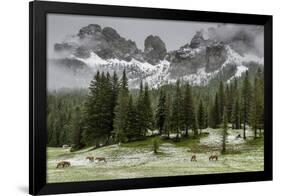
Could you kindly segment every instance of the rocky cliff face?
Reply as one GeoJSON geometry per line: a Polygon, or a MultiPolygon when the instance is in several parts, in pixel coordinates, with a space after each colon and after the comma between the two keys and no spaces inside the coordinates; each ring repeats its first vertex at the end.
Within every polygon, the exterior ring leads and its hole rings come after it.
{"type": "Polygon", "coordinates": [[[164,60],[165,55],[166,57],[167,52],[165,44],[161,39],[161,38],[157,36],[150,35],[145,39],[144,46],[145,46],[144,51],[145,60],[150,63],[154,65],[158,63],[162,60],[164,60]]]}
{"type": "Polygon", "coordinates": [[[120,36],[116,30],[110,27],[106,27],[102,29],[99,25],[95,24],[91,24],[87,26],[80,29],[77,35],[79,40],[71,46],[67,43],[61,43],[55,44],[55,51],[69,50],[73,50],[74,55],[80,58],[89,58],[91,52],[95,53],[99,56],[104,59],[108,59],[115,58],[124,60],[129,61],[133,58],[140,58],[139,52],[140,54],[141,52],[137,47],[134,41],[126,39],[120,36]]]}
{"type": "Polygon", "coordinates": [[[219,69],[226,60],[226,52],[225,47],[223,43],[210,40],[205,40],[203,37],[202,32],[197,32],[191,40],[190,44],[186,44],[179,49],[170,54],[171,68],[171,73],[174,77],[178,77],[183,75],[196,73],[200,68],[205,68],[207,72],[215,71],[215,70],[219,69]]]}
{"type": "Polygon", "coordinates": [[[191,39],[190,44],[190,48],[197,48],[201,46],[204,46],[207,41],[203,38],[203,35],[201,31],[197,31],[193,38],[191,39]]]}
{"type": "Polygon", "coordinates": [[[222,43],[214,43],[206,47],[206,70],[207,72],[211,72],[216,70],[219,69],[226,60],[227,58],[227,52],[224,44],[222,43]]]}

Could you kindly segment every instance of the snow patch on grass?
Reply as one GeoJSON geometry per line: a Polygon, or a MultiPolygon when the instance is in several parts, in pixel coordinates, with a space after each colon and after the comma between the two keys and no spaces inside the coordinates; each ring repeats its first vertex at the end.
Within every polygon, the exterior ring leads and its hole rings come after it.
{"type": "Polygon", "coordinates": [[[164,140],[160,141],[159,153],[153,154],[152,142],[153,138],[148,138],[147,140],[118,145],[113,145],[99,148],[94,150],[86,149],[72,153],[65,149],[59,148],[48,148],[48,168],[47,170],[48,182],[65,182],[74,181],[97,180],[135,178],[145,177],[162,176],[189,175],[197,174],[220,173],[251,171],[263,171],[263,139],[255,140],[252,139],[252,131],[247,130],[248,139],[237,138],[237,135],[242,134],[244,130],[235,130],[229,129],[227,139],[227,149],[228,153],[224,155],[220,155],[221,143],[221,130],[208,128],[201,131],[203,134],[197,139],[183,139],[179,142],[175,142],[164,140]],[[86,160],[86,156],[105,157],[107,162],[90,162],[86,160]],[[56,169],[56,164],[63,160],[71,162],[71,167],[56,169]],[[209,161],[209,155],[216,153],[220,156],[218,161],[209,161]],[[193,154],[196,154],[197,162],[191,162],[190,159],[193,154]]]}

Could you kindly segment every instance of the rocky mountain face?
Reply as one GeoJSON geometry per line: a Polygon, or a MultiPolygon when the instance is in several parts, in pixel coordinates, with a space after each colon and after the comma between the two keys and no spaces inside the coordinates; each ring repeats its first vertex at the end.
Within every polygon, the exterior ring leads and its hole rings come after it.
{"type": "Polygon", "coordinates": [[[167,53],[167,52],[165,44],[161,39],[161,38],[157,36],[150,35],[145,39],[144,46],[145,46],[144,53],[145,60],[149,63],[153,64],[154,65],[158,64],[162,59],[163,61],[165,57],[167,53]]]}
{"type": "Polygon", "coordinates": [[[227,51],[225,45],[222,43],[214,43],[209,46],[206,47],[206,70],[207,72],[211,72],[216,70],[220,68],[222,64],[226,61],[227,57],[227,51]]]}
{"type": "Polygon", "coordinates": [[[60,58],[50,61],[52,64],[51,72],[58,68],[69,69],[72,73],[77,86],[79,86],[81,78],[84,82],[91,79],[91,77],[96,70],[121,73],[125,68],[129,79],[129,84],[131,88],[137,88],[140,80],[145,80],[152,88],[167,83],[172,83],[179,79],[187,81],[195,85],[206,85],[210,79],[222,72],[228,71],[227,75],[228,80],[234,77],[238,77],[246,70],[249,63],[259,65],[263,65],[263,59],[254,55],[248,55],[241,49],[240,45],[250,45],[252,42],[251,37],[239,32],[231,39],[223,41],[213,38],[205,39],[202,32],[196,32],[191,41],[174,51],[167,51],[164,41],[158,35],[149,35],[144,42],[144,51],[138,49],[136,43],[119,35],[117,31],[110,27],[103,28],[96,24],[91,24],[80,29],[78,33],[70,39],[54,45],[54,49],[57,54],[63,54],[60,58]]]}
{"type": "Polygon", "coordinates": [[[110,27],[106,27],[102,29],[99,25],[95,24],[91,24],[87,26],[80,29],[77,35],[78,39],[77,42],[71,45],[67,43],[61,43],[55,44],[55,51],[61,50],[60,51],[65,49],[68,50],[72,50],[75,56],[81,58],[89,58],[92,51],[102,58],[105,59],[115,58],[122,59],[129,61],[133,58],[142,58],[141,51],[137,47],[135,43],[131,40],[127,40],[119,35],[117,31],[110,27]]]}

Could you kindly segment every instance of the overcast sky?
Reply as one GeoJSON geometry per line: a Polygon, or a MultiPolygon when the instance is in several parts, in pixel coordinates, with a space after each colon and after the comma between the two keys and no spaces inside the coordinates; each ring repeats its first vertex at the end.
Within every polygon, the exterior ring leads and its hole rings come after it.
{"type": "Polygon", "coordinates": [[[116,29],[119,34],[127,39],[130,39],[136,42],[138,48],[143,50],[144,46],[144,42],[145,38],[149,35],[156,35],[160,36],[165,43],[168,51],[172,50],[177,49],[190,41],[196,31],[203,29],[207,31],[208,28],[217,26],[218,23],[193,22],[164,20],[127,18],[113,17],[89,16],[71,15],[61,14],[48,14],[47,19],[47,30],[48,48],[48,52],[53,52],[54,43],[61,42],[68,36],[76,35],[81,28],[86,26],[90,24],[99,24],[103,28],[108,26],[116,29]]]}

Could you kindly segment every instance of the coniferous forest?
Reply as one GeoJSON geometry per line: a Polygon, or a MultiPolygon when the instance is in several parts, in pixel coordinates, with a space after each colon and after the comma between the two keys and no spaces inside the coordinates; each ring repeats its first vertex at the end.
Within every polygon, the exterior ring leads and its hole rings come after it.
{"type": "Polygon", "coordinates": [[[216,129],[222,128],[227,129],[243,129],[243,133],[240,137],[247,138],[246,129],[251,129],[254,134],[254,138],[261,137],[263,128],[264,100],[263,101],[264,90],[263,73],[262,69],[258,68],[255,74],[250,77],[247,71],[240,79],[234,79],[225,85],[222,81],[218,81],[215,88],[207,86],[203,87],[189,85],[187,82],[177,81],[176,84],[164,85],[157,89],[153,89],[149,88],[147,83],[141,81],[138,89],[129,90],[128,85],[128,81],[125,69],[122,76],[118,77],[116,73],[111,74],[102,72],[97,72],[89,85],[89,89],[53,91],[48,96],[48,120],[48,146],[55,147],[59,147],[65,144],[70,145],[73,151],[78,150],[86,146],[98,147],[108,145],[120,143],[126,143],[139,140],[144,140],[152,135],[159,135],[163,138],[169,139],[171,134],[175,134],[173,140],[188,139],[196,138],[208,127],[216,129]]]}

